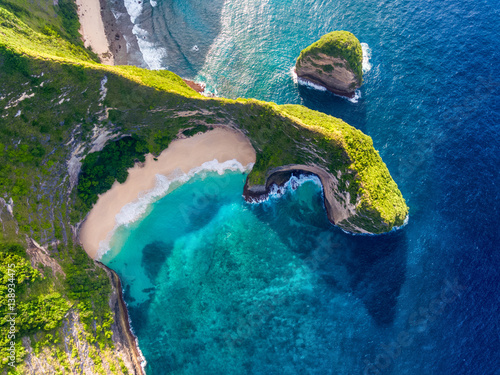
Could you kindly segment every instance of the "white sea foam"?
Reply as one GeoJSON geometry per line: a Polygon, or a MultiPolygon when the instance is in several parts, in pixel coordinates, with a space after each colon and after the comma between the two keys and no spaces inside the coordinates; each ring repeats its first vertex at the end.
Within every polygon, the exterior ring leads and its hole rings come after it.
{"type": "Polygon", "coordinates": [[[202,95],[209,97],[216,97],[218,96],[216,87],[210,84],[212,81],[203,75],[199,74],[194,78],[194,81],[202,85],[204,88],[202,95]]]}
{"type": "MultiPolygon", "coordinates": [[[[364,75],[372,69],[372,65],[370,61],[370,60],[372,56],[372,52],[368,44],[366,43],[361,43],[363,56],[362,65],[362,70],[364,75]]],[[[361,92],[358,90],[355,91],[355,96],[352,98],[347,98],[350,102],[355,103],[359,102],[358,101],[361,97],[361,92]]]]}
{"type": "Polygon", "coordinates": [[[372,69],[372,65],[370,61],[370,60],[372,56],[372,52],[368,44],[366,43],[361,43],[363,55],[362,66],[363,75],[364,74],[368,72],[372,69]]]}
{"type": "Polygon", "coordinates": [[[165,48],[156,46],[153,42],[148,41],[149,35],[147,31],[141,28],[137,25],[134,25],[132,32],[136,37],[138,44],[140,50],[143,56],[143,58],[149,69],[154,70],[158,70],[164,68],[163,62],[167,55],[167,52],[165,48]]]}
{"type": "Polygon", "coordinates": [[[391,232],[401,229],[407,225],[409,221],[409,214],[408,214],[405,219],[402,225],[398,227],[398,226],[393,227],[393,230],[392,228],[391,232]]]}
{"type": "Polygon", "coordinates": [[[190,170],[188,173],[184,173],[178,168],[168,176],[156,175],[156,183],[154,188],[141,194],[138,199],[125,205],[115,217],[115,226],[112,231],[108,234],[105,240],[100,242],[96,258],[98,261],[110,248],[110,241],[117,229],[121,226],[128,225],[144,217],[148,212],[152,204],[167,194],[172,186],[177,186],[186,182],[197,174],[204,172],[216,172],[220,175],[229,170],[234,171],[247,172],[252,169],[253,163],[244,166],[235,159],[219,163],[217,159],[214,159],[190,170]]]}
{"type": "MultiPolygon", "coordinates": [[[[143,0],[124,0],[124,4],[131,21],[134,25],[132,31],[135,36],[144,61],[150,70],[158,70],[164,68],[163,62],[167,54],[166,48],[156,46],[153,42],[149,41],[149,33],[134,22],[141,15],[143,8],[143,0]]],[[[150,2],[153,7],[157,6],[157,2],[153,0],[150,2]]],[[[127,53],[130,49],[129,41],[127,41],[127,53]]]]}
{"type": "Polygon", "coordinates": [[[284,185],[280,186],[274,184],[270,186],[269,191],[266,196],[260,199],[252,199],[249,203],[257,204],[269,201],[273,199],[278,199],[282,197],[287,191],[292,191],[296,190],[299,186],[307,182],[311,181],[320,187],[323,195],[323,186],[320,179],[316,175],[306,174],[301,174],[298,176],[292,176],[284,185]]]}
{"type": "Polygon", "coordinates": [[[132,23],[134,23],[138,16],[139,17],[142,12],[142,0],[124,0],[124,4],[130,17],[132,23]]]}
{"type": "Polygon", "coordinates": [[[355,94],[353,98],[345,98],[348,100],[353,103],[357,103],[360,98],[361,98],[361,94],[360,90],[355,90],[355,94]]]}
{"type": "Polygon", "coordinates": [[[314,83],[308,80],[297,77],[297,81],[299,85],[300,84],[304,86],[307,86],[311,88],[316,90],[324,92],[328,90],[324,87],[320,85],[314,83]]]}
{"type": "MultiPolygon", "coordinates": [[[[372,69],[372,65],[370,61],[372,55],[372,51],[367,43],[361,43],[363,55],[362,66],[363,73],[365,74],[372,69]]],[[[295,84],[300,84],[319,91],[328,91],[325,87],[321,86],[302,78],[298,77],[295,70],[295,67],[292,67],[290,71],[293,80],[295,84]]],[[[346,99],[353,103],[357,103],[361,96],[361,92],[356,89],[354,98],[348,98],[346,99]]],[[[346,98],[341,96],[339,97],[346,98]]]]}
{"type": "Polygon", "coordinates": [[[290,73],[292,77],[294,83],[297,84],[298,84],[298,77],[296,73],[295,66],[294,66],[290,69],[290,73]]]}
{"type": "MultiPolygon", "coordinates": [[[[291,70],[291,72],[292,78],[295,84],[299,84],[319,91],[326,92],[327,90],[326,88],[320,85],[318,85],[312,82],[305,79],[303,79],[297,76],[294,66],[291,70]]],[[[360,98],[361,98],[361,94],[359,90],[355,90],[355,95],[353,98],[349,98],[333,93],[332,94],[348,100],[353,103],[357,103],[360,98]]]]}
{"type": "Polygon", "coordinates": [[[299,84],[320,91],[327,91],[327,89],[326,88],[322,86],[301,78],[297,76],[295,69],[295,67],[292,67],[290,71],[291,73],[292,78],[295,84],[299,84]]]}

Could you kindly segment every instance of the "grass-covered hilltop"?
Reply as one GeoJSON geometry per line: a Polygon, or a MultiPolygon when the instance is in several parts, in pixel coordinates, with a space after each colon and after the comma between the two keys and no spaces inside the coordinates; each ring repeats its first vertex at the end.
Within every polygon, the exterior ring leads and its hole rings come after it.
{"type": "Polygon", "coordinates": [[[31,374],[91,374],[121,374],[140,373],[139,355],[131,339],[118,295],[119,288],[112,273],[89,258],[77,242],[79,225],[97,199],[97,195],[109,189],[115,180],[124,181],[127,169],[149,152],[157,155],[180,135],[188,136],[217,127],[231,127],[240,130],[248,136],[257,154],[256,164],[248,177],[246,189],[248,199],[264,193],[277,174],[292,170],[302,170],[317,174],[323,182],[329,218],[343,229],[353,232],[383,233],[403,224],[408,212],[404,199],[369,137],[339,119],[295,105],[278,105],[250,99],[233,100],[204,97],[188,87],[182,79],[169,71],[150,71],[130,66],[106,66],[98,63],[96,55],[84,47],[78,34],[79,27],[75,4],[70,0],[29,2],[0,0],[0,277],[0,319],[1,331],[0,366],[2,373],[31,374]]]}
{"type": "Polygon", "coordinates": [[[307,80],[324,87],[336,94],[349,97],[353,97],[356,89],[362,85],[363,81],[362,63],[363,59],[362,47],[358,39],[351,33],[347,31],[333,31],[323,36],[317,41],[301,51],[300,55],[297,60],[295,69],[298,77],[307,80]]]}

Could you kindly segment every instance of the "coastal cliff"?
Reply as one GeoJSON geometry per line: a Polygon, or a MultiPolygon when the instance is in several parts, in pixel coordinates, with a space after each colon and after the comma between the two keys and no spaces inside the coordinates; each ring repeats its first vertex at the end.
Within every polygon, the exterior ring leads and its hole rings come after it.
{"type": "Polygon", "coordinates": [[[133,374],[144,375],[143,364],[145,360],[138,346],[136,337],[133,333],[131,328],[127,308],[123,296],[121,281],[118,275],[111,269],[99,262],[95,262],[103,268],[111,281],[112,291],[109,302],[110,307],[114,314],[115,318],[115,323],[112,327],[115,346],[116,350],[120,351],[125,359],[126,364],[133,374]]]}
{"type": "Polygon", "coordinates": [[[325,35],[319,40],[303,50],[297,60],[295,68],[296,73],[299,78],[321,86],[338,95],[349,97],[354,97],[356,89],[360,87],[363,83],[362,70],[362,61],[363,57],[361,45],[359,41],[352,33],[345,31],[335,31],[325,35]]]}
{"type": "MultiPolygon", "coordinates": [[[[101,286],[92,292],[93,309],[89,310],[89,302],[82,298],[76,304],[74,288],[68,288],[68,284],[76,278],[83,282],[83,273],[75,274],[66,260],[56,256],[48,249],[40,245],[28,236],[24,245],[13,243],[0,242],[0,276],[4,280],[8,277],[14,286],[14,304],[6,307],[6,300],[0,301],[0,310],[5,317],[7,308],[16,314],[14,336],[3,335],[0,339],[2,344],[0,351],[1,374],[7,374],[12,367],[16,367],[18,373],[35,375],[40,374],[132,374],[143,375],[141,364],[143,359],[130,328],[127,312],[121,294],[121,287],[118,277],[111,270],[105,269],[108,275],[98,267],[98,263],[86,262],[85,273],[89,273],[90,279],[95,286],[101,286]],[[104,306],[105,321],[98,320],[104,306]],[[98,332],[89,333],[89,329],[94,324],[98,332]],[[105,281],[111,280],[111,289],[105,281]]],[[[0,212],[1,222],[11,221],[13,218],[0,212]]],[[[0,324],[4,333],[6,324],[11,324],[3,318],[0,324]]],[[[5,288],[1,284],[0,288],[3,293],[5,288]]],[[[77,285],[80,290],[85,285],[77,285]]]]}
{"type": "MultiPolygon", "coordinates": [[[[244,187],[243,197],[249,202],[258,202],[267,199],[273,186],[282,187],[293,177],[308,176],[315,176],[320,179],[323,189],[324,204],[329,219],[331,223],[347,231],[355,233],[369,233],[366,229],[350,222],[357,216],[356,205],[351,203],[349,193],[340,190],[338,178],[329,173],[320,167],[312,165],[290,165],[276,168],[269,170],[265,185],[249,185],[248,178],[244,187]]],[[[385,224],[389,226],[390,222],[385,224]]]]}

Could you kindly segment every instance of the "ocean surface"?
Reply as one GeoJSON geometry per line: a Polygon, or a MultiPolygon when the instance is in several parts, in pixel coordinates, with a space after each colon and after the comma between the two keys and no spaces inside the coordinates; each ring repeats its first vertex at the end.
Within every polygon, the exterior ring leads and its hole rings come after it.
{"type": "Polygon", "coordinates": [[[382,236],[351,236],[329,224],[323,207],[321,187],[314,180],[292,181],[286,192],[260,204],[246,204],[241,196],[246,174],[235,167],[225,173],[201,172],[184,184],[172,184],[170,194],[150,205],[146,216],[118,229],[103,260],[122,277],[132,324],[147,362],[147,374],[500,374],[500,77],[500,1],[357,0],[235,0],[124,1],[133,20],[145,64],[154,69],[167,68],[183,76],[204,82],[209,90],[225,97],[251,97],[280,103],[299,103],[340,118],[371,136],[410,207],[410,221],[402,230],[382,236]],[[354,102],[297,84],[291,72],[299,51],[331,30],[351,30],[365,46],[367,54],[365,81],[354,102]]]}

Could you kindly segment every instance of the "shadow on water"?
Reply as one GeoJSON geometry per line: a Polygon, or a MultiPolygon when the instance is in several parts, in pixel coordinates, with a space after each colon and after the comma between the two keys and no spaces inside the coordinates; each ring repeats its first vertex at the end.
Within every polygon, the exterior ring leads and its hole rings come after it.
{"type": "MultiPolygon", "coordinates": [[[[148,32],[147,38],[156,46],[164,48],[166,52],[165,67],[179,75],[186,78],[193,78],[202,67],[212,44],[221,31],[221,16],[224,0],[205,1],[201,0],[166,0],[158,1],[156,6],[152,7],[150,2],[145,3],[143,12],[136,22],[140,27],[148,32]]],[[[150,51],[154,54],[158,52],[150,51]]]]}
{"type": "Polygon", "coordinates": [[[142,258],[141,265],[142,267],[153,284],[155,284],[158,275],[164,265],[166,261],[168,256],[172,253],[173,248],[173,244],[168,244],[162,241],[155,241],[143,247],[142,254],[142,258]]]}
{"type": "Polygon", "coordinates": [[[148,314],[149,308],[153,300],[154,296],[154,290],[149,291],[149,297],[146,301],[141,303],[137,303],[131,292],[131,288],[130,284],[126,284],[128,285],[124,285],[123,296],[127,304],[127,308],[130,316],[133,322],[133,328],[136,333],[140,335],[143,332],[147,332],[150,322],[148,314]]]}
{"type": "Polygon", "coordinates": [[[362,301],[370,315],[378,325],[388,325],[392,324],[396,315],[396,306],[398,297],[406,275],[407,240],[404,231],[378,236],[356,236],[344,233],[331,226],[330,229],[317,234],[314,245],[302,255],[307,262],[323,279],[329,288],[339,293],[351,292],[362,301]]]}
{"type": "Polygon", "coordinates": [[[382,325],[392,324],[396,315],[396,306],[398,297],[406,275],[407,239],[404,229],[397,232],[379,236],[354,236],[351,241],[350,252],[350,258],[346,265],[351,277],[351,286],[356,296],[362,300],[371,316],[377,324],[382,325]]]}
{"type": "Polygon", "coordinates": [[[321,91],[302,85],[298,85],[298,89],[303,105],[311,109],[322,112],[341,119],[360,130],[365,132],[367,121],[367,110],[364,98],[364,89],[361,87],[361,98],[359,98],[357,103],[352,103],[348,101],[348,99],[338,96],[326,91],[321,91]]]}
{"type": "Polygon", "coordinates": [[[301,186],[297,191],[288,193],[279,200],[274,200],[272,205],[265,204],[254,206],[253,211],[258,218],[270,225],[279,236],[282,242],[288,245],[304,262],[306,266],[321,277],[329,289],[335,293],[352,293],[363,302],[368,312],[378,325],[389,325],[394,321],[398,296],[405,279],[407,250],[408,246],[405,229],[379,236],[364,236],[347,234],[335,227],[328,221],[321,194],[309,191],[313,196],[305,200],[301,190],[306,186],[301,186]],[[268,210],[272,210],[271,216],[268,210]]]}
{"type": "MultiPolygon", "coordinates": [[[[153,285],[157,285],[160,272],[166,265],[167,258],[171,255],[173,248],[173,244],[160,241],[153,241],[145,246],[142,250],[141,268],[143,269],[153,285]]],[[[149,310],[156,293],[156,287],[145,289],[142,291],[150,296],[143,302],[138,304],[131,293],[130,284],[126,284],[124,290],[124,299],[127,301],[130,314],[134,321],[134,328],[138,333],[147,332],[151,323],[149,310]]]]}

